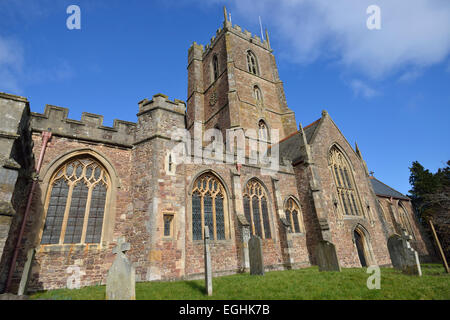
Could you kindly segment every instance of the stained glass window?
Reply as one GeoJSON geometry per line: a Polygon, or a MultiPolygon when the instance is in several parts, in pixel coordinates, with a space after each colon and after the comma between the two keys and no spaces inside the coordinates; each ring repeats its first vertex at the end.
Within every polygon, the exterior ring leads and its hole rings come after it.
{"type": "Polygon", "coordinates": [[[72,195],[72,199],[70,207],[69,212],[65,233],[64,243],[80,243],[83,229],[87,198],[89,190],[87,186],[83,183],[77,183],[73,189],[72,195]]]}
{"type": "Polygon", "coordinates": [[[245,188],[243,197],[244,201],[244,213],[247,219],[251,226],[251,230],[252,234],[257,235],[263,239],[271,239],[271,233],[269,213],[267,203],[267,195],[265,190],[259,181],[255,179],[251,179],[247,184],[245,188]]]}
{"type": "Polygon", "coordinates": [[[294,233],[300,233],[304,232],[303,222],[300,208],[295,200],[291,197],[289,197],[287,201],[285,203],[285,207],[284,209],[286,214],[286,218],[291,225],[291,231],[294,233]]]}
{"type": "Polygon", "coordinates": [[[267,203],[267,201],[265,197],[262,197],[261,200],[261,206],[263,222],[264,230],[266,239],[270,239],[271,238],[271,234],[269,217],[267,203]]]}
{"type": "Polygon", "coordinates": [[[59,243],[62,226],[63,222],[67,199],[69,191],[69,187],[65,179],[60,179],[54,182],[52,190],[49,204],[47,212],[47,216],[42,237],[42,244],[55,244],[59,243]]]}
{"type": "Polygon", "coordinates": [[[97,184],[92,191],[92,195],[90,209],[86,234],[86,243],[99,243],[101,238],[104,214],[106,199],[106,194],[107,190],[106,185],[102,184],[97,184]]]}
{"type": "Polygon", "coordinates": [[[100,243],[101,239],[107,194],[110,182],[109,177],[105,170],[98,162],[90,157],[73,159],[59,168],[53,177],[50,184],[51,189],[47,207],[46,218],[41,240],[41,244],[61,244],[65,243],[69,244],[84,243],[100,243]]]}
{"type": "Polygon", "coordinates": [[[193,240],[203,240],[203,234],[204,226],[208,226],[210,233],[210,239],[219,240],[229,239],[228,232],[229,234],[227,221],[228,217],[225,190],[222,184],[216,177],[211,174],[205,174],[200,176],[194,184],[192,199],[192,228],[193,240]]]}
{"type": "Polygon", "coordinates": [[[216,200],[216,225],[217,239],[220,240],[224,240],[225,238],[225,223],[223,205],[223,198],[221,197],[216,197],[215,202],[216,200]]]}
{"type": "Polygon", "coordinates": [[[361,215],[362,213],[360,200],[355,186],[353,174],[349,163],[343,153],[335,146],[333,146],[330,151],[329,158],[329,162],[330,168],[334,177],[335,183],[340,204],[341,211],[345,215],[361,215]]]}
{"type": "Polygon", "coordinates": [[[213,201],[212,197],[208,194],[205,194],[204,199],[204,222],[205,226],[208,226],[210,235],[210,239],[213,239],[214,230],[213,219],[213,201]]]}
{"type": "Polygon", "coordinates": [[[193,239],[196,240],[200,240],[203,238],[202,235],[202,221],[201,202],[202,200],[199,193],[194,193],[192,197],[192,209],[193,215],[192,213],[193,227],[193,239]]]}

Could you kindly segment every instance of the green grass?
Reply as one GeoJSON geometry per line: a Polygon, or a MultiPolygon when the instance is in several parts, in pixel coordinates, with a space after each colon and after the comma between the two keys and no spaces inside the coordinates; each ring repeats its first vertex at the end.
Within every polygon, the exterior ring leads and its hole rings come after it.
{"type": "MultiPolygon", "coordinates": [[[[426,264],[422,266],[423,277],[405,275],[398,271],[391,268],[381,268],[381,289],[369,290],[366,285],[367,280],[370,275],[366,273],[367,268],[352,268],[344,269],[340,272],[319,272],[317,267],[294,270],[267,272],[264,276],[251,276],[247,274],[239,274],[213,278],[213,296],[209,297],[204,294],[204,280],[165,282],[149,282],[136,284],[136,299],[141,300],[200,300],[204,299],[225,300],[234,300],[265,299],[270,300],[311,299],[315,300],[334,299],[354,300],[363,299],[411,299],[415,300],[426,299],[437,299],[450,300],[450,275],[446,274],[442,266],[435,264],[426,264]]],[[[105,286],[94,286],[75,290],[62,289],[36,293],[32,295],[30,299],[83,300],[103,300],[105,296],[105,286]]]]}

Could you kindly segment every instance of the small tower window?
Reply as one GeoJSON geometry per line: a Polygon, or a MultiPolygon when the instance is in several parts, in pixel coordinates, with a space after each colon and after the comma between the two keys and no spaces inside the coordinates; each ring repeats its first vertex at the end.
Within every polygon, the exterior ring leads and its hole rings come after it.
{"type": "Polygon", "coordinates": [[[174,160],[174,157],[171,151],[166,155],[165,162],[165,170],[167,175],[175,175],[176,171],[176,164],[174,160]]]}
{"type": "Polygon", "coordinates": [[[264,120],[260,120],[258,124],[259,134],[260,139],[264,140],[268,140],[268,129],[266,123],[265,124],[264,120]]]}
{"type": "Polygon", "coordinates": [[[257,61],[256,57],[254,53],[250,51],[247,52],[247,57],[248,71],[253,74],[258,75],[259,75],[259,69],[258,71],[257,61]]]}
{"type": "Polygon", "coordinates": [[[174,214],[165,214],[163,215],[164,227],[164,237],[173,237],[173,226],[174,214]]]}
{"type": "Polygon", "coordinates": [[[261,105],[262,103],[262,93],[260,89],[257,85],[255,85],[253,91],[256,102],[257,105],[261,105]]]}
{"type": "Polygon", "coordinates": [[[217,55],[214,55],[213,58],[213,73],[214,81],[218,79],[219,75],[219,67],[217,55]]]}

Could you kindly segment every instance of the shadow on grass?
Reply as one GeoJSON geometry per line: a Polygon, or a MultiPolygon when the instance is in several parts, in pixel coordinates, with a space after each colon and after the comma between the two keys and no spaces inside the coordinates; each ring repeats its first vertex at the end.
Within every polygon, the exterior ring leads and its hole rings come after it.
{"type": "Polygon", "coordinates": [[[200,284],[196,281],[187,281],[186,284],[188,286],[202,294],[207,294],[205,286],[200,284]]]}

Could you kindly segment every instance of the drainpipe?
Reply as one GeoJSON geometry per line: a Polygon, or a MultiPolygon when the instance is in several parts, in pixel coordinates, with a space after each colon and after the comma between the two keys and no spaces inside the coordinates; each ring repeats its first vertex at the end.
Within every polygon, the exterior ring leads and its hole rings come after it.
{"type": "Polygon", "coordinates": [[[12,277],[15,270],[15,266],[19,250],[20,244],[21,244],[26,223],[31,207],[33,197],[36,186],[38,183],[38,175],[40,171],[47,146],[48,142],[52,138],[52,133],[49,131],[42,131],[42,146],[39,159],[35,171],[35,176],[33,180],[30,192],[28,196],[27,204],[16,245],[15,246],[13,255],[6,284],[5,292],[9,292],[12,280],[12,277]]]}

